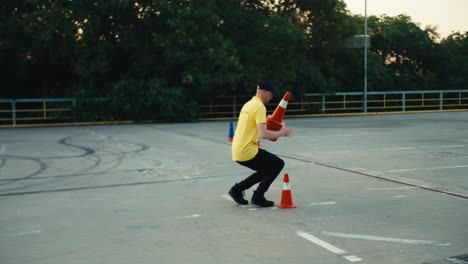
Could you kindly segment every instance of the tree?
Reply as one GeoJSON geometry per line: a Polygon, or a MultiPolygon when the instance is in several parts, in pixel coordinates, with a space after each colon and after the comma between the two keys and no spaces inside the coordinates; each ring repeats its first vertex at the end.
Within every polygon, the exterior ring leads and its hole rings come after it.
{"type": "Polygon", "coordinates": [[[2,67],[1,74],[5,96],[12,97],[38,97],[64,93],[64,88],[68,86],[68,81],[73,78],[69,65],[74,47],[74,27],[69,19],[68,2],[49,1],[41,3],[34,1],[2,1],[1,10],[0,30],[2,31],[2,37],[0,41],[0,56],[2,67]]]}
{"type": "Polygon", "coordinates": [[[446,69],[443,76],[446,76],[446,85],[447,89],[468,89],[468,80],[466,76],[468,76],[468,32],[463,33],[457,32],[453,33],[443,40],[441,44],[446,50],[448,55],[445,59],[448,61],[446,69]]]}
{"type": "Polygon", "coordinates": [[[362,65],[360,53],[346,48],[346,39],[355,34],[359,31],[360,27],[358,23],[354,18],[350,16],[345,4],[342,0],[314,0],[312,1],[297,1],[297,5],[305,15],[306,18],[303,24],[303,29],[307,36],[309,43],[311,63],[319,66],[321,75],[316,76],[315,80],[325,79],[326,83],[325,87],[321,87],[319,91],[343,91],[349,89],[355,90],[360,86],[358,81],[363,79],[358,76],[362,76],[362,71],[355,72],[362,65]]]}
{"type": "MultiPolygon", "coordinates": [[[[64,96],[108,98],[113,106],[105,108],[109,118],[158,118],[166,120],[174,117],[161,111],[154,102],[161,102],[161,97],[172,95],[174,100],[165,100],[174,113],[180,112],[182,119],[193,118],[178,108],[181,104],[193,107],[205,96],[251,94],[258,79],[271,78],[281,91],[288,90],[295,94],[311,92],[358,91],[363,89],[363,49],[348,49],[345,41],[353,35],[362,34],[363,17],[350,15],[343,0],[187,0],[183,1],[161,0],[124,1],[120,0],[82,0],[78,1],[58,0],[25,0],[21,1],[5,0],[0,3],[0,50],[2,97],[60,97],[64,96]]],[[[394,16],[369,17],[369,31],[371,44],[368,55],[368,90],[391,89],[437,89],[466,87],[466,34],[455,33],[439,43],[436,28],[430,27],[423,29],[407,15],[394,16]]]]}
{"type": "Polygon", "coordinates": [[[384,65],[393,77],[393,83],[394,87],[386,87],[386,89],[428,89],[435,88],[430,85],[438,82],[437,68],[436,65],[442,61],[441,53],[439,45],[435,43],[435,39],[434,28],[421,29],[418,24],[412,21],[410,17],[405,15],[399,15],[395,17],[383,16],[369,18],[369,30],[372,41],[372,51],[376,52],[381,58],[380,64],[384,65]]]}

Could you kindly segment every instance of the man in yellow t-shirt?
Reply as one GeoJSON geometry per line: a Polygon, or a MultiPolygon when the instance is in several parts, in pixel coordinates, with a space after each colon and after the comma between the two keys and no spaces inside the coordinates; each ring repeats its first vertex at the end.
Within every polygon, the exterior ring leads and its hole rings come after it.
{"type": "Polygon", "coordinates": [[[293,128],[288,128],[284,125],[279,131],[274,131],[266,129],[266,109],[265,105],[273,98],[274,90],[272,82],[268,80],[258,81],[256,95],[242,107],[238,120],[237,127],[234,134],[232,145],[232,159],[238,163],[255,171],[253,174],[236,184],[230,189],[229,194],[238,204],[245,205],[249,203],[244,198],[243,191],[258,183],[259,184],[251,199],[251,203],[263,207],[267,207],[274,206],[274,202],[266,200],[264,196],[265,193],[284,167],[284,161],[275,155],[265,150],[258,147],[258,142],[260,138],[273,140],[281,137],[292,136],[293,132],[293,128]]]}

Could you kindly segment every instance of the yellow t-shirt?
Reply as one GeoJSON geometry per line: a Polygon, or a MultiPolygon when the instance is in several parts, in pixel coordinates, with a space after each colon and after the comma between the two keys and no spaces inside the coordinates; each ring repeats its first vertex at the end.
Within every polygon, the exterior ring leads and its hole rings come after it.
{"type": "Polygon", "coordinates": [[[257,124],[266,123],[266,108],[260,98],[253,96],[251,100],[244,104],[240,112],[236,130],[235,131],[232,144],[232,159],[235,161],[247,161],[253,159],[258,152],[258,141],[260,137],[257,124]]]}

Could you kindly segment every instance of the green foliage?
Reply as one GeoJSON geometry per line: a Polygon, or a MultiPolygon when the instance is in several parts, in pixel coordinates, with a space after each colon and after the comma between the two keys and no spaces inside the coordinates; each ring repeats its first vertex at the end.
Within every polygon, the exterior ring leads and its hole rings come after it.
{"type": "Polygon", "coordinates": [[[446,84],[446,87],[452,89],[468,89],[468,32],[463,33],[454,33],[448,36],[442,43],[444,47],[446,47],[447,54],[446,59],[447,59],[446,76],[448,76],[446,84]]]}
{"type": "Polygon", "coordinates": [[[372,50],[379,54],[381,59],[380,65],[384,66],[387,72],[393,76],[393,86],[405,89],[442,89],[442,87],[438,87],[438,79],[441,72],[440,65],[444,65],[445,55],[440,45],[435,40],[432,28],[422,29],[406,15],[400,15],[395,17],[381,16],[383,17],[372,17],[369,21],[369,26],[372,39],[372,50]]]}
{"type": "Polygon", "coordinates": [[[159,80],[151,80],[147,81],[137,80],[124,80],[116,83],[113,87],[110,96],[109,94],[110,102],[109,107],[112,111],[112,115],[113,119],[124,120],[150,120],[173,121],[194,121],[198,116],[198,105],[186,94],[179,88],[169,87],[159,80]]]}
{"type": "MultiPolygon", "coordinates": [[[[363,90],[363,49],[350,49],[344,45],[350,36],[363,33],[363,16],[351,16],[343,0],[283,0],[279,1],[197,0],[176,1],[68,0],[5,0],[0,2],[0,77],[1,83],[0,98],[49,97],[104,98],[100,101],[83,101],[76,113],[77,118],[89,120],[129,119],[140,120],[195,120],[198,114],[197,103],[207,96],[253,94],[257,79],[271,78],[282,93],[287,89],[294,94],[315,92],[358,91],[363,90]]],[[[370,17],[368,22],[371,41],[368,56],[368,90],[429,89],[467,89],[468,34],[455,33],[440,41],[436,28],[422,28],[407,15],[370,17]]]]}

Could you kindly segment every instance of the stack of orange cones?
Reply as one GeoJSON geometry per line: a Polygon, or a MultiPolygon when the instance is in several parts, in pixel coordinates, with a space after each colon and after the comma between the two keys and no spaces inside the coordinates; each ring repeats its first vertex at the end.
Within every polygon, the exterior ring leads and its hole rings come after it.
{"type": "MultiPolygon", "coordinates": [[[[279,131],[284,125],[283,119],[288,103],[290,97],[290,93],[286,92],[281,101],[277,107],[272,115],[268,115],[267,117],[267,121],[266,126],[268,130],[277,131],[279,131]]],[[[275,141],[278,139],[274,139],[270,141],[275,141]]]]}
{"type": "Polygon", "coordinates": [[[284,174],[283,187],[281,201],[280,205],[278,205],[278,209],[279,208],[285,209],[296,208],[296,206],[293,201],[291,189],[289,181],[289,177],[287,173],[284,174]]]}
{"type": "Polygon", "coordinates": [[[233,123],[234,122],[230,121],[230,127],[228,136],[227,141],[227,142],[231,142],[233,141],[234,133],[234,128],[233,123]]]}

